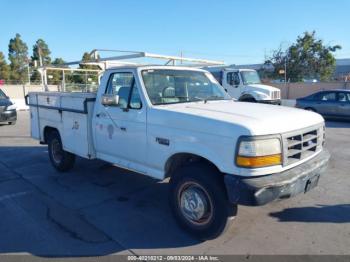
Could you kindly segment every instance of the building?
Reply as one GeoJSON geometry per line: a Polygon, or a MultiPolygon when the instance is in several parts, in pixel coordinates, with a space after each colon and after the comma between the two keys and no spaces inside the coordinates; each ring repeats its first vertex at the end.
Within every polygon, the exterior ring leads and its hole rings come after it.
{"type": "MultiPolygon", "coordinates": [[[[345,58],[347,59],[337,59],[336,62],[336,68],[334,74],[334,78],[338,80],[341,80],[350,81],[350,58],[345,58]]],[[[265,67],[266,70],[266,66],[263,64],[254,64],[236,65],[234,64],[227,67],[234,68],[244,68],[258,70],[262,68],[263,67],[265,67]]]]}

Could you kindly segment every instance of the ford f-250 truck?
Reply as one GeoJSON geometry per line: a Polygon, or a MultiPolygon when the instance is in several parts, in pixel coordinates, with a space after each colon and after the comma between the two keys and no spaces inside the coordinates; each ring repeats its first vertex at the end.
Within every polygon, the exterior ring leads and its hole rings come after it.
{"type": "Polygon", "coordinates": [[[256,70],[248,69],[236,69],[228,67],[225,68],[221,67],[207,67],[203,69],[210,71],[219,83],[223,86],[230,96],[238,100],[248,102],[254,102],[281,105],[281,95],[279,89],[265,84],[262,84],[258,73],[256,70]]]}
{"type": "Polygon", "coordinates": [[[262,104],[234,101],[208,71],[187,67],[165,66],[137,66],[131,65],[108,69],[104,73],[97,93],[36,92],[28,95],[27,102],[30,106],[31,122],[31,136],[48,146],[49,157],[53,166],[60,171],[67,171],[73,167],[75,156],[91,159],[98,158],[124,168],[162,180],[170,177],[170,205],[179,224],[187,230],[203,239],[209,239],[220,235],[236,215],[238,205],[263,205],[275,200],[288,198],[308,191],[317,185],[320,176],[326,168],[329,158],[328,152],[324,149],[325,135],[325,127],[324,120],[319,114],[298,109],[262,104]]]}

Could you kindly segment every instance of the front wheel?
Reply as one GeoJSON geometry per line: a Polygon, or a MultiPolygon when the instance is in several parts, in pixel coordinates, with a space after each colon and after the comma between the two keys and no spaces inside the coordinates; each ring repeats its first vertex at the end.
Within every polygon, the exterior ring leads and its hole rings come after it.
{"type": "Polygon", "coordinates": [[[74,165],[75,161],[75,155],[64,150],[63,149],[61,138],[58,132],[57,131],[53,131],[49,134],[48,141],[48,149],[50,160],[52,164],[58,171],[63,172],[70,170],[74,165]]]}
{"type": "Polygon", "coordinates": [[[201,163],[199,163],[179,168],[170,181],[170,204],[176,219],[179,224],[187,231],[203,240],[212,239],[222,234],[228,227],[231,223],[237,212],[237,206],[229,203],[226,194],[226,190],[222,179],[220,179],[221,174],[214,167],[201,163]]]}

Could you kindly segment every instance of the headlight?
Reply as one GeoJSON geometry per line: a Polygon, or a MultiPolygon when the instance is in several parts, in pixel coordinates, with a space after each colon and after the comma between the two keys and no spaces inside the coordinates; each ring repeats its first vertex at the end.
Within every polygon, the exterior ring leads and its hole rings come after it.
{"type": "Polygon", "coordinates": [[[264,139],[257,139],[257,140],[246,138],[248,139],[242,139],[239,144],[237,152],[236,161],[237,166],[241,167],[250,168],[254,168],[270,166],[275,165],[282,165],[282,152],[280,139],[276,138],[264,139]]]}
{"type": "Polygon", "coordinates": [[[6,110],[15,110],[17,108],[15,104],[13,104],[8,106],[7,105],[6,110]]]}

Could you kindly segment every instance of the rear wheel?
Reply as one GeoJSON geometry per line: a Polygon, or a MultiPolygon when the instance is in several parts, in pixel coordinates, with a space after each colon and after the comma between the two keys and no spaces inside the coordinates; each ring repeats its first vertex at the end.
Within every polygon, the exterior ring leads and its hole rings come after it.
{"type": "Polygon", "coordinates": [[[177,222],[187,231],[201,239],[211,239],[216,237],[223,233],[231,223],[237,212],[237,206],[229,203],[226,194],[226,190],[224,186],[223,180],[219,177],[223,175],[213,167],[202,163],[199,163],[179,168],[174,174],[170,182],[170,203],[177,222]]]}
{"type": "Polygon", "coordinates": [[[70,170],[74,165],[75,161],[75,155],[64,150],[62,144],[60,136],[58,132],[56,131],[51,131],[48,138],[48,149],[50,160],[52,164],[58,171],[63,172],[70,170]]]}

